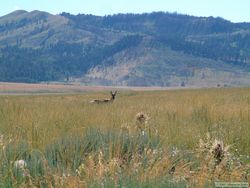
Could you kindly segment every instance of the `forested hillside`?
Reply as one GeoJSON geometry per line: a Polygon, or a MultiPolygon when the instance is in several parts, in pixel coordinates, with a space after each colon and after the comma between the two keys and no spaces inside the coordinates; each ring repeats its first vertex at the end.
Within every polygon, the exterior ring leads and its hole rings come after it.
{"type": "Polygon", "coordinates": [[[118,85],[141,86],[173,86],[180,85],[184,86],[193,85],[211,86],[220,84],[231,85],[250,85],[250,23],[233,23],[222,18],[204,17],[198,17],[160,12],[144,14],[120,14],[104,17],[89,15],[73,15],[66,13],[55,15],[39,11],[28,12],[19,10],[0,18],[0,81],[23,82],[66,81],[70,82],[79,81],[83,84],[118,85]]]}

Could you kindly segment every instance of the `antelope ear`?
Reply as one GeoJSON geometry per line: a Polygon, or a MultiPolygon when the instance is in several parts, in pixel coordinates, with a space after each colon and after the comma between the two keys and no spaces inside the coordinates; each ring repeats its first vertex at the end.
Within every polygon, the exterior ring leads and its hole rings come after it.
{"type": "Polygon", "coordinates": [[[113,91],[110,91],[110,94],[113,95],[113,91]]]}
{"type": "Polygon", "coordinates": [[[115,91],[114,93],[116,96],[117,92],[117,91],[115,91]]]}

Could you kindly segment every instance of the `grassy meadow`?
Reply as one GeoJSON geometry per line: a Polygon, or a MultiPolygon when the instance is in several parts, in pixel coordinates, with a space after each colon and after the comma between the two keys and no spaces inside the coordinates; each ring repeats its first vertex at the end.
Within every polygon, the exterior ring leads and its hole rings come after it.
{"type": "Polygon", "coordinates": [[[250,182],[250,89],[232,88],[219,88],[217,89],[179,90],[167,91],[119,91],[116,100],[109,104],[90,104],[90,100],[94,99],[109,98],[109,92],[88,92],[81,94],[34,95],[17,96],[5,95],[0,96],[0,187],[188,187],[211,187],[214,181],[235,181],[250,182]]]}

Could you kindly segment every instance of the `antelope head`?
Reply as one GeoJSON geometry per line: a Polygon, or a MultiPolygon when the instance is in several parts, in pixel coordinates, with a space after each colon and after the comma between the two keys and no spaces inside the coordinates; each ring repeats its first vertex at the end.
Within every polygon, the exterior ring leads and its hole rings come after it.
{"type": "Polygon", "coordinates": [[[115,99],[117,92],[118,91],[113,92],[113,91],[110,92],[111,96],[111,99],[109,100],[113,100],[111,101],[115,100],[115,99]]]}

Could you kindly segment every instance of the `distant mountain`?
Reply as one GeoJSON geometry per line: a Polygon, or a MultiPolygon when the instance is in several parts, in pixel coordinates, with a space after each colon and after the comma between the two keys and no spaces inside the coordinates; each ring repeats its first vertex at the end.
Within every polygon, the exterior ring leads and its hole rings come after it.
{"type": "Polygon", "coordinates": [[[23,82],[33,82],[56,81],[79,82],[83,84],[138,86],[218,86],[216,85],[250,86],[250,23],[233,23],[222,18],[206,17],[200,17],[160,12],[140,14],[119,14],[110,16],[78,15],[72,15],[68,13],[63,13],[59,15],[53,15],[46,12],[36,11],[29,12],[22,10],[18,10],[0,18],[0,81],[23,82]]]}

